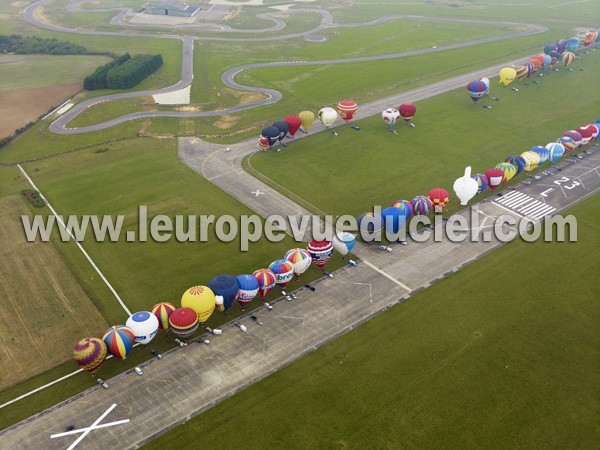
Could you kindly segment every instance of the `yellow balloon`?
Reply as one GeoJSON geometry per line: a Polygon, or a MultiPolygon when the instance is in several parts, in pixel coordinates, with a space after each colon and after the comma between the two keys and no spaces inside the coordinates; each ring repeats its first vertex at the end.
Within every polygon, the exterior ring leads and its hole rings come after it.
{"type": "Polygon", "coordinates": [[[199,322],[204,323],[211,315],[215,308],[215,295],[211,289],[205,286],[195,286],[188,289],[183,295],[181,301],[182,307],[188,307],[192,309],[197,313],[199,322]]]}
{"type": "Polygon", "coordinates": [[[501,68],[499,75],[500,79],[500,83],[504,84],[506,86],[511,83],[513,82],[517,75],[517,73],[515,69],[510,67],[506,67],[502,69],[501,68]]]}
{"type": "Polygon", "coordinates": [[[523,153],[520,156],[524,158],[525,162],[524,170],[528,172],[529,172],[537,168],[540,162],[540,156],[538,153],[531,151],[527,151],[523,153]]]}
{"type": "Polygon", "coordinates": [[[502,181],[503,183],[507,183],[509,181],[516,175],[517,171],[517,167],[510,163],[504,162],[497,165],[496,164],[496,168],[503,170],[504,174],[502,181]]]}
{"type": "Polygon", "coordinates": [[[315,119],[315,116],[313,112],[309,111],[301,111],[298,116],[300,117],[301,121],[302,127],[304,131],[308,132],[312,125],[315,119]]]}

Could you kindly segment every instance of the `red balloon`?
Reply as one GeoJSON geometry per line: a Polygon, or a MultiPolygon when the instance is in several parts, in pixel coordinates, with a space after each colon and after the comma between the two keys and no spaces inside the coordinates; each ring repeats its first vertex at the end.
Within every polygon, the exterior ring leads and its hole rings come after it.
{"type": "Polygon", "coordinates": [[[358,109],[358,105],[355,101],[351,100],[342,100],[337,105],[337,110],[342,119],[347,122],[353,118],[355,114],[358,109]]]}
{"type": "Polygon", "coordinates": [[[589,143],[595,137],[593,137],[595,130],[590,123],[587,125],[583,126],[575,129],[575,131],[581,134],[582,138],[581,145],[585,145],[589,143]]]}
{"type": "Polygon", "coordinates": [[[321,268],[327,263],[331,256],[333,252],[333,245],[330,241],[324,240],[319,241],[313,240],[307,245],[307,250],[311,256],[314,264],[321,268]]]}
{"type": "Polygon", "coordinates": [[[431,201],[435,207],[442,208],[449,203],[450,197],[448,191],[442,188],[435,188],[428,192],[428,196],[431,201]]]}
{"type": "Polygon", "coordinates": [[[262,137],[260,138],[259,139],[257,145],[262,148],[270,148],[270,146],[268,138],[262,137]]]}
{"type": "Polygon", "coordinates": [[[412,103],[404,103],[399,106],[399,110],[400,114],[403,118],[405,121],[407,125],[416,113],[416,106],[412,103]]]}
{"type": "Polygon", "coordinates": [[[502,169],[496,168],[491,168],[486,171],[485,174],[488,179],[489,183],[489,187],[493,190],[495,190],[501,183],[504,177],[504,172],[502,169]]]}
{"type": "Polygon", "coordinates": [[[300,127],[301,125],[301,121],[300,117],[296,116],[288,116],[283,120],[287,123],[288,127],[288,133],[293,137],[300,127]]]}

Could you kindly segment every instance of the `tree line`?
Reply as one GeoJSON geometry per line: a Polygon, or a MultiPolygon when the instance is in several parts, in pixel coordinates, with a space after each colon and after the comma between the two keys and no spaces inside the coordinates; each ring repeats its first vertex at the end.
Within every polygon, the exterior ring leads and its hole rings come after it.
{"type": "Polygon", "coordinates": [[[136,55],[132,57],[127,53],[117,59],[97,68],[93,73],[84,79],[84,88],[88,90],[103,89],[127,89],[135,86],[162,66],[163,60],[161,54],[153,55],[136,55]]]}
{"type": "Polygon", "coordinates": [[[100,52],[88,50],[84,46],[67,41],[63,41],[53,38],[49,39],[32,36],[24,36],[14,34],[10,35],[0,35],[0,53],[28,54],[68,55],[103,55],[114,57],[116,56],[110,52],[100,52]]]}

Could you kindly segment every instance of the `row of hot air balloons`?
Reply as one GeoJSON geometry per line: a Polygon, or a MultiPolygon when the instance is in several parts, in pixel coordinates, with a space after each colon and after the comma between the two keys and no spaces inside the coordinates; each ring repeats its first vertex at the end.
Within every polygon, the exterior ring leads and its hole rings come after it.
{"type": "Polygon", "coordinates": [[[310,267],[311,263],[322,269],[332,256],[334,249],[344,256],[355,246],[355,236],[350,233],[338,233],[331,242],[326,240],[314,240],[309,243],[306,249],[300,248],[291,249],[280,259],[273,262],[266,268],[259,269],[250,274],[242,274],[235,277],[225,274],[218,275],[209,281],[206,286],[194,286],[186,290],[181,297],[180,308],[169,302],[161,302],[153,306],[150,311],[142,311],[132,314],[127,320],[125,325],[116,325],[109,328],[101,338],[87,337],[78,342],[73,350],[74,361],[83,369],[93,374],[98,370],[109,354],[120,359],[126,358],[136,342],[145,345],[149,344],[156,335],[159,329],[167,330],[179,338],[186,339],[195,333],[201,325],[205,323],[215,310],[226,311],[237,301],[243,308],[258,295],[264,300],[277,285],[284,290],[295,276],[299,277],[310,267]]]}
{"type": "Polygon", "coordinates": [[[516,79],[521,80],[532,77],[539,69],[545,71],[549,68],[553,68],[558,61],[561,61],[563,65],[568,66],[572,64],[575,59],[575,51],[581,48],[587,48],[600,43],[600,30],[594,30],[592,29],[568,39],[562,39],[554,43],[550,43],[545,45],[542,53],[531,56],[528,61],[514,67],[506,67],[501,69],[499,75],[501,84],[508,85],[516,79]]]}

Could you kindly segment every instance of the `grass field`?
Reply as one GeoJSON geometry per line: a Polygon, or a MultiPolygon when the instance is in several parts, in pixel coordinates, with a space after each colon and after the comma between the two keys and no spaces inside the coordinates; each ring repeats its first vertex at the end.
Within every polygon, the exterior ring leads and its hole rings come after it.
{"type": "MultiPolygon", "coordinates": [[[[471,165],[474,173],[482,173],[511,154],[519,154],[535,146],[553,141],[565,131],[596,120],[599,113],[600,91],[596,89],[564,89],[565,85],[593,86],[600,68],[600,52],[593,52],[576,61],[573,73],[563,70],[546,74],[537,85],[530,80],[527,84],[515,83],[519,92],[498,85],[497,79],[491,79],[491,96],[498,96],[499,102],[486,99],[474,104],[462,89],[419,102],[414,120],[417,128],[410,128],[401,123],[396,124],[399,135],[391,134],[378,115],[356,123],[362,128],[358,133],[346,127],[339,131],[339,137],[325,132],[290,144],[282,153],[266,152],[255,154],[251,160],[252,167],[277,183],[329,213],[358,215],[376,205],[387,205],[400,198],[410,199],[437,186],[446,187],[449,191],[455,179],[463,173],[465,166],[471,165]],[[482,104],[492,105],[492,110],[483,109],[482,104]],[[301,173],[301,177],[290,177],[290,173],[301,173]],[[343,200],[352,198],[351,204],[343,200]]],[[[458,200],[452,199],[451,208],[458,206],[458,200]]],[[[523,174],[514,180],[524,179],[523,174]]]]}
{"type": "Polygon", "coordinates": [[[595,275],[600,259],[596,250],[600,244],[600,198],[596,196],[568,211],[578,218],[579,241],[573,244],[513,242],[463,269],[340,338],[160,437],[143,448],[194,448],[198,437],[216,448],[596,448],[600,435],[597,418],[600,407],[600,389],[593,376],[600,368],[600,354],[597,344],[600,333],[595,321],[600,313],[600,283],[595,275]]]}

